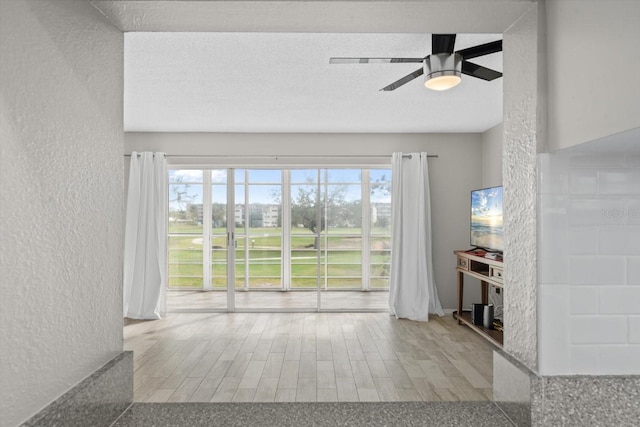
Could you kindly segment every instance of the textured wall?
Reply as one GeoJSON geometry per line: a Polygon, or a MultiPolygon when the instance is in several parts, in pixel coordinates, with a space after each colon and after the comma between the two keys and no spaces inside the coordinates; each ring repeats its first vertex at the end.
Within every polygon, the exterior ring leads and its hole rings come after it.
{"type": "Polygon", "coordinates": [[[537,257],[536,224],[536,158],[538,146],[542,144],[541,138],[544,125],[541,115],[544,103],[539,93],[542,89],[539,75],[544,75],[539,71],[540,63],[539,19],[542,15],[537,7],[533,7],[504,34],[504,142],[503,155],[504,209],[505,247],[504,261],[505,273],[504,312],[505,336],[504,349],[534,371],[537,365],[537,285],[536,262],[537,257]]]}
{"type": "Polygon", "coordinates": [[[16,425],[31,416],[122,351],[121,291],[123,184],[122,79],[123,35],[86,2],[72,0],[4,1],[0,3],[1,67],[0,163],[1,189],[0,254],[1,258],[0,337],[0,425],[16,425]]]}
{"type": "MultiPolygon", "coordinates": [[[[395,151],[425,151],[440,156],[429,161],[433,231],[435,281],[443,308],[452,310],[457,306],[455,269],[456,261],[453,250],[469,248],[469,194],[472,189],[481,187],[481,176],[482,164],[479,160],[482,152],[481,136],[477,134],[232,134],[210,133],[125,133],[125,151],[162,151],[171,154],[204,155],[208,154],[243,155],[247,153],[271,155],[279,153],[293,155],[383,155],[383,158],[366,159],[374,162],[390,165],[390,154],[395,151]]],[[[469,277],[465,292],[465,306],[480,299],[479,282],[469,277]]],[[[329,157],[318,161],[331,164],[339,159],[329,157]]],[[[181,160],[202,163],[202,159],[186,158],[181,160]]],[[[180,162],[181,158],[169,157],[169,163],[180,162]]],[[[274,165],[274,160],[267,161],[274,165]]]]}

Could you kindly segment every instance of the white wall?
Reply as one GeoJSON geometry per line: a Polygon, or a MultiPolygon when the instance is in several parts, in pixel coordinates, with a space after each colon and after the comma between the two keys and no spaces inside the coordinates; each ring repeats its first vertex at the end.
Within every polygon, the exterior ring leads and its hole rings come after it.
{"type": "MultiPolygon", "coordinates": [[[[208,133],[125,133],[125,151],[162,151],[172,155],[180,154],[185,155],[273,155],[277,154],[310,156],[327,155],[382,155],[386,157],[368,159],[372,163],[390,165],[390,155],[396,151],[424,151],[438,155],[438,159],[429,159],[430,177],[432,196],[432,210],[435,278],[442,307],[453,309],[457,306],[454,250],[469,248],[469,195],[471,190],[481,187],[482,171],[482,143],[480,134],[230,134],[208,133]]],[[[470,282],[465,293],[465,305],[479,301],[479,289],[470,282]]],[[[169,157],[169,163],[204,163],[212,160],[169,157]]],[[[246,158],[246,162],[267,162],[274,165],[283,164],[286,158],[278,161],[246,158]]],[[[338,162],[334,157],[313,160],[322,164],[334,164],[338,162]]],[[[357,163],[358,159],[347,159],[346,162],[357,163]]],[[[225,159],[233,164],[238,159],[225,159]]]]}
{"type": "Polygon", "coordinates": [[[0,425],[17,425],[33,415],[112,358],[122,350],[122,301],[121,297],[123,184],[122,171],[123,136],[122,118],[123,34],[113,27],[88,3],[73,0],[47,1],[10,0],[0,2],[0,81],[1,85],[0,226],[1,282],[0,289],[0,425]]]}
{"type": "Polygon", "coordinates": [[[546,0],[547,23],[549,102],[549,144],[552,151],[597,139],[640,126],[640,91],[638,42],[640,38],[640,1],[633,0],[546,0]]]}
{"type": "Polygon", "coordinates": [[[540,219],[539,302],[538,313],[540,337],[539,346],[540,374],[640,374],[640,255],[640,128],[597,141],[539,157],[540,175],[539,215],[540,219]]]}
{"type": "Polygon", "coordinates": [[[498,186],[502,185],[502,163],[503,139],[504,125],[501,123],[482,133],[482,187],[489,187],[498,186]]]}

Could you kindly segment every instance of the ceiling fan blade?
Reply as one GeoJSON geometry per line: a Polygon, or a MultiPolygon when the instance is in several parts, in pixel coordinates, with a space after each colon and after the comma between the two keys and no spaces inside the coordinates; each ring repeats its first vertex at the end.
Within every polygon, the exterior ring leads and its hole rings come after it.
{"type": "Polygon", "coordinates": [[[456,34],[432,34],[432,54],[449,53],[453,53],[456,38],[456,34]]]}
{"type": "Polygon", "coordinates": [[[502,73],[467,61],[463,61],[461,71],[464,74],[472,76],[483,80],[490,81],[500,77],[503,75],[502,73]]]}
{"type": "Polygon", "coordinates": [[[421,68],[396,81],[385,87],[379,90],[382,91],[392,91],[418,77],[424,73],[424,70],[421,66],[421,68]]]}
{"type": "Polygon", "coordinates": [[[456,53],[460,54],[463,59],[469,59],[498,52],[502,51],[502,39],[497,41],[491,42],[484,44],[475,46],[457,51],[456,53]]]}
{"type": "Polygon", "coordinates": [[[336,57],[331,57],[329,63],[332,64],[341,64],[364,63],[422,63],[425,58],[358,58],[336,57]]]}

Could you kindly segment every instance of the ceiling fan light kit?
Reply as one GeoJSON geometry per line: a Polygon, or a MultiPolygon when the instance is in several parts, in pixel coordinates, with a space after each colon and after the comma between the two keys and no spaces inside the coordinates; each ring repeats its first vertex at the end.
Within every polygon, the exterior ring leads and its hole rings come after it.
{"type": "Polygon", "coordinates": [[[428,55],[424,61],[425,87],[432,90],[441,91],[450,89],[458,85],[461,81],[462,56],[457,53],[450,54],[444,53],[428,55]]]}

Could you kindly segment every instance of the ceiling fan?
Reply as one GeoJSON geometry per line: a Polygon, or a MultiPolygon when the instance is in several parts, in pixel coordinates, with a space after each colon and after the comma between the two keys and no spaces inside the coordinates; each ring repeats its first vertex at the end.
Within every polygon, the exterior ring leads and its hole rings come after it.
{"type": "Polygon", "coordinates": [[[423,63],[422,67],[381,89],[381,91],[392,91],[424,74],[426,87],[435,90],[448,90],[461,82],[461,73],[487,81],[501,77],[502,73],[476,64],[468,61],[470,59],[502,51],[502,39],[456,51],[454,49],[456,34],[432,34],[432,53],[423,58],[358,58],[336,57],[330,58],[330,64],[371,63],[423,63]]]}

